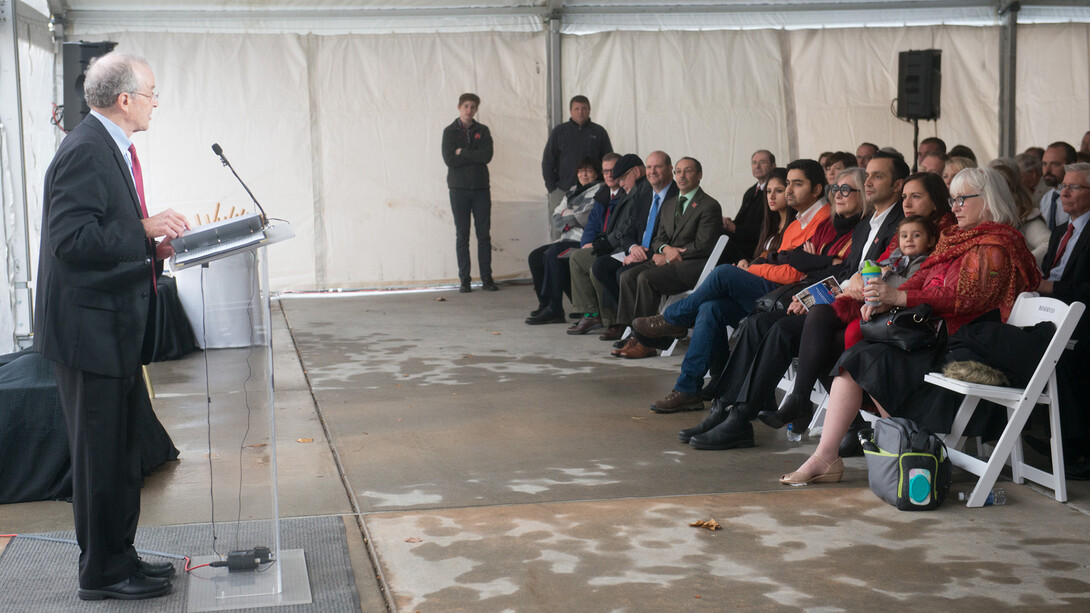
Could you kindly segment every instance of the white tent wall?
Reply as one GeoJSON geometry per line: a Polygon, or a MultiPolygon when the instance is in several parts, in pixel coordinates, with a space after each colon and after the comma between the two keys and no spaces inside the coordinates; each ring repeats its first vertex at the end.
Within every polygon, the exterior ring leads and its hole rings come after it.
{"type": "Polygon", "coordinates": [[[1019,59],[1016,78],[1016,130],[1017,146],[1020,151],[1031,145],[1045,146],[1054,141],[1066,141],[1078,148],[1081,137],[1090,127],[1090,24],[1080,23],[1061,24],[1020,25],[1018,29],[1017,52],[1019,59]]]}
{"type": "MultiPolygon", "coordinates": [[[[310,289],[423,285],[456,279],[452,222],[439,146],[442,129],[455,118],[457,95],[474,90],[483,97],[479,119],[491,127],[497,147],[492,172],[494,268],[498,278],[527,277],[525,254],[546,240],[545,207],[538,160],[547,135],[545,32],[338,35],[165,33],[161,31],[83,32],[75,21],[68,39],[117,40],[120,48],[149,58],[164,96],[150,131],[135,137],[148,173],[148,193],[153,211],[171,206],[192,217],[251,206],[243,191],[210,151],[210,143],[218,141],[271,215],[290,220],[298,237],[269,250],[274,288],[310,289]]],[[[622,31],[562,36],[563,99],[582,92],[592,99],[595,120],[609,128],[616,150],[645,154],[654,149],[697,157],[705,164],[705,187],[732,213],[750,179],[748,159],[754,149],[770,148],[783,163],[795,155],[813,157],[825,149],[853,149],[865,139],[910,153],[912,126],[893,117],[889,109],[896,92],[897,52],[909,49],[943,49],[942,120],[920,123],[921,137],[933,135],[972,147],[984,160],[997,154],[998,27],[919,26],[798,30],[622,31]]],[[[1019,25],[1018,148],[1059,139],[1077,140],[1090,124],[1087,24],[1019,25]]],[[[54,130],[37,117],[27,132],[36,159],[27,168],[33,233],[38,223],[41,179],[55,143],[54,130]]],[[[25,87],[27,115],[44,112],[52,95],[25,87]]],[[[52,66],[32,70],[51,84],[52,66]]]]}

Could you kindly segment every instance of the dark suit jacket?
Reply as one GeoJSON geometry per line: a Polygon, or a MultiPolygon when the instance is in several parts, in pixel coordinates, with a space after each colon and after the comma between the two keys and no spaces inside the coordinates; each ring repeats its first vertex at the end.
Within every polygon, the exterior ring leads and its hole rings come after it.
{"type": "Polygon", "coordinates": [[[764,211],[767,205],[766,191],[757,192],[757,184],[755,183],[744,193],[741,206],[737,214],[733,219],[737,230],[731,235],[730,244],[736,252],[746,259],[752,259],[759,239],[764,216],[764,211]]]}
{"type": "MultiPolygon", "coordinates": [[[[633,197],[630,201],[627,197],[620,203],[613,213],[618,219],[616,231],[617,241],[611,234],[611,242],[614,246],[616,251],[625,251],[632,245],[642,243],[643,237],[655,191],[646,178],[641,178],[633,190],[633,197]]],[[[656,228],[662,216],[663,205],[672,198],[676,198],[678,191],[676,184],[671,181],[664,202],[660,204],[658,216],[655,221],[656,228]]]]}
{"type": "Polygon", "coordinates": [[[687,249],[682,255],[683,260],[707,258],[722,232],[722,212],[720,204],[700,188],[695,197],[686,206],[687,210],[683,213],[679,224],[675,225],[674,220],[680,195],[671,197],[660,209],[658,226],[651,244],[652,251],[657,253],[663,245],[687,249]]]}
{"type": "Polygon", "coordinates": [[[43,216],[35,314],[35,349],[46,358],[74,369],[115,377],[133,376],[141,364],[148,318],[154,295],[152,283],[155,260],[154,247],[144,234],[138,197],[126,161],[100,120],[89,114],[62,142],[46,174],[43,198],[43,216]]]}
{"type": "Polygon", "coordinates": [[[857,272],[863,260],[876,260],[885,250],[896,233],[898,224],[904,219],[904,214],[899,200],[889,212],[879,229],[875,239],[868,244],[866,242],[871,230],[870,223],[873,213],[862,218],[855,227],[852,236],[852,246],[849,257],[844,263],[843,274],[837,278],[849,278],[857,272]]]}
{"type": "MultiPolygon", "coordinates": [[[[1069,243],[1066,248],[1072,251],[1060,280],[1055,282],[1051,296],[1069,304],[1078,300],[1090,306],[1090,226],[1082,232],[1075,244],[1069,243]]],[[[1053,231],[1045,257],[1042,263],[1043,277],[1048,277],[1059,244],[1069,224],[1062,224],[1053,231]]],[[[1087,338],[1087,333],[1090,328],[1090,318],[1084,314],[1077,327],[1073,337],[1082,341],[1087,338]]]]}

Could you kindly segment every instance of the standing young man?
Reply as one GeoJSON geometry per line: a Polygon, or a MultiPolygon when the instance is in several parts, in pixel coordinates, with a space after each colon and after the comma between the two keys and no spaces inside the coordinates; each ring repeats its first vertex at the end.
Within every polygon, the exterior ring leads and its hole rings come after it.
{"type": "Polygon", "coordinates": [[[478,266],[483,290],[495,292],[498,288],[492,279],[491,266],[490,214],[491,205],[488,164],[493,157],[493,142],[488,128],[474,119],[480,103],[479,97],[472,93],[466,93],[459,97],[459,117],[444,130],[442,141],[442,153],[444,161],[448,168],[447,179],[456,231],[456,247],[461,293],[471,292],[471,263],[469,251],[469,233],[471,217],[473,221],[478,245],[478,266]]]}

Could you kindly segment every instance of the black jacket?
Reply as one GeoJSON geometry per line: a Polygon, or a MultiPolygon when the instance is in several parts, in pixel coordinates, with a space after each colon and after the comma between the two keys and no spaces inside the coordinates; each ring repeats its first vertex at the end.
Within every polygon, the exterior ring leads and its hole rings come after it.
{"type": "MultiPolygon", "coordinates": [[[[1053,290],[1051,296],[1069,304],[1076,301],[1090,304],[1090,229],[1084,229],[1077,242],[1066,245],[1066,250],[1072,251],[1059,281],[1054,282],[1053,290]]],[[[1044,278],[1048,277],[1059,244],[1069,224],[1061,224],[1053,231],[1045,257],[1042,263],[1042,274],[1044,278]]],[[[1073,336],[1082,344],[1087,337],[1090,326],[1090,317],[1083,315],[1073,336]]]]}
{"type": "Polygon", "coordinates": [[[853,231],[852,240],[852,245],[849,257],[844,263],[843,273],[836,277],[841,280],[849,279],[858,271],[861,264],[864,260],[877,260],[887,247],[892,239],[896,235],[898,225],[905,217],[899,200],[893,206],[880,227],[876,237],[870,244],[866,244],[870,231],[870,221],[873,216],[873,212],[858,222],[853,231]]]}
{"type": "Polygon", "coordinates": [[[589,120],[581,126],[574,121],[569,119],[552,130],[544,149],[542,159],[542,171],[546,190],[551,192],[558,188],[566,191],[577,183],[576,171],[578,165],[584,158],[589,157],[599,160],[605,155],[613,151],[607,131],[600,125],[589,120]]]}
{"type": "Polygon", "coordinates": [[[43,198],[43,215],[35,313],[34,349],[47,359],[75,369],[112,377],[134,376],[141,362],[148,362],[153,343],[147,343],[149,311],[154,313],[153,273],[156,269],[154,247],[144,234],[138,197],[125,159],[103,124],[94,115],[88,115],[62,142],[46,174],[43,198]]]}
{"type": "Polygon", "coordinates": [[[447,179],[448,187],[455,189],[488,189],[490,185],[487,165],[493,157],[493,142],[488,127],[474,120],[468,132],[469,140],[467,140],[458,118],[443,131],[441,148],[444,161],[448,168],[447,179]],[[456,156],[455,151],[461,147],[462,152],[456,156]]]}

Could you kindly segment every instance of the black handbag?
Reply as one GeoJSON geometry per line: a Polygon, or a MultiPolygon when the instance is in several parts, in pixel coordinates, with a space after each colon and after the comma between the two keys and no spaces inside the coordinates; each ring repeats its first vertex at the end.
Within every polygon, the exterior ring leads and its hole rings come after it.
{"type": "Polygon", "coordinates": [[[872,316],[869,321],[859,321],[863,340],[892,345],[906,351],[935,348],[945,344],[947,337],[947,330],[943,319],[932,316],[932,306],[924,304],[909,308],[895,307],[888,312],[872,316]]]}
{"type": "Polygon", "coordinates": [[[762,313],[786,310],[790,304],[795,294],[809,286],[807,283],[795,283],[780,286],[761,297],[756,300],[753,312],[758,313],[762,313]]]}

